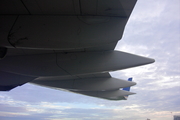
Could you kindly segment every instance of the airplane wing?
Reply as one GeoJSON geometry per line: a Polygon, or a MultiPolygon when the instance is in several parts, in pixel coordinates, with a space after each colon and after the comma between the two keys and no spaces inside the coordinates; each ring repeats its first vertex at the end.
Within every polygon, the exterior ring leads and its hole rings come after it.
{"type": "Polygon", "coordinates": [[[116,44],[121,38],[127,21],[131,13],[136,2],[136,0],[42,0],[2,0],[0,2],[0,13],[1,17],[0,21],[2,25],[1,25],[0,29],[1,33],[1,38],[0,45],[9,48],[18,48],[52,50],[72,51],[77,50],[81,51],[98,50],[113,50],[116,44]]]}
{"type": "Polygon", "coordinates": [[[115,51],[114,49],[117,43],[122,37],[125,26],[135,5],[136,0],[42,0],[1,0],[0,3],[0,69],[0,91],[8,91],[16,87],[29,82],[36,84],[82,94],[106,99],[115,100],[125,99],[126,96],[134,93],[120,89],[135,85],[135,82],[127,81],[111,77],[108,72],[134,67],[147,64],[154,62],[154,59],[144,57],[120,51],[115,51]]]}

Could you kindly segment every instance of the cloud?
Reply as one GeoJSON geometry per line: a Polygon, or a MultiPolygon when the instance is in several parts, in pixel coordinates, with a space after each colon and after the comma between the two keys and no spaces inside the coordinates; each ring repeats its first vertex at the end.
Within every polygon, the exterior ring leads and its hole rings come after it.
{"type": "MultiPolygon", "coordinates": [[[[5,118],[2,120],[5,120],[9,118],[20,119],[38,119],[47,120],[66,119],[79,119],[77,120],[85,119],[90,120],[88,119],[95,120],[99,119],[108,120],[113,120],[124,119],[131,120],[132,118],[136,120],[136,119],[139,120],[147,118],[156,118],[157,120],[157,116],[158,116],[165,119],[164,120],[168,119],[171,117],[171,113],[168,111],[160,110],[162,111],[153,110],[155,109],[147,107],[146,109],[147,105],[134,104],[130,104],[125,106],[120,106],[120,105],[115,108],[108,108],[103,105],[101,109],[101,107],[98,107],[100,108],[92,106],[87,108],[84,107],[80,108],[78,106],[74,107],[61,107],[63,106],[57,103],[51,103],[45,102],[47,103],[34,104],[34,105],[26,103],[29,108],[31,105],[31,109],[27,108],[28,109],[23,112],[22,110],[20,114],[16,114],[21,111],[17,111],[14,113],[9,112],[7,117],[3,116],[0,113],[1,118],[5,118]],[[44,111],[40,112],[31,111],[32,109],[36,109],[36,111],[41,111],[41,109],[44,109],[44,111]]],[[[19,106],[18,110],[19,109],[24,109],[23,106],[19,106]]],[[[179,113],[180,113],[180,112],[176,112],[176,114],[179,113]]],[[[74,103],[77,104],[79,103],[74,103]]],[[[70,104],[73,105],[75,104],[70,104]]]]}

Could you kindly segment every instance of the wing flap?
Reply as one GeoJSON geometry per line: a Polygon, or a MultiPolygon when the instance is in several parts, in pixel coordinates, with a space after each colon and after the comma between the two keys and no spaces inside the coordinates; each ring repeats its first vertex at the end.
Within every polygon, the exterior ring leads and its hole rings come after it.
{"type": "Polygon", "coordinates": [[[119,90],[114,90],[110,91],[70,91],[73,92],[89,96],[100,98],[111,100],[126,100],[126,97],[124,97],[130,95],[135,94],[135,93],[127,91],[119,90]]]}
{"type": "Polygon", "coordinates": [[[126,96],[134,94],[134,93],[128,91],[120,90],[120,88],[123,88],[132,86],[136,84],[135,82],[127,81],[119,79],[113,78],[111,77],[109,73],[100,73],[96,74],[83,75],[73,76],[67,76],[61,77],[63,76],[51,77],[41,77],[37,78],[33,81],[31,81],[31,83],[36,84],[42,86],[63,90],[67,90],[67,91],[81,94],[90,96],[95,97],[112,100],[125,100],[126,98],[126,96]]]}
{"type": "MultiPolygon", "coordinates": [[[[128,87],[132,86],[136,84],[135,82],[130,82],[128,81],[115,78],[113,78],[110,76],[106,77],[100,76],[94,77],[96,76],[91,77],[90,75],[85,76],[85,75],[79,78],[71,77],[69,78],[76,78],[74,79],[63,79],[59,77],[52,77],[54,78],[48,77],[40,77],[36,79],[33,81],[31,82],[40,85],[53,87],[55,88],[59,88],[76,91],[93,91],[114,90],[126,87],[128,87]]],[[[100,73],[99,75],[101,75],[100,73]]]]}

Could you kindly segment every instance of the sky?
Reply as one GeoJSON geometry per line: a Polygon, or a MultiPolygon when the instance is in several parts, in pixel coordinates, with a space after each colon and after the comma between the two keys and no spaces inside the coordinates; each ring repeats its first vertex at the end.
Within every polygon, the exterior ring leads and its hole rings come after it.
{"type": "Polygon", "coordinates": [[[147,120],[147,118],[151,120],[172,120],[174,115],[180,115],[180,42],[180,0],[138,0],[124,31],[123,38],[117,43],[116,50],[127,52],[153,58],[157,61],[155,63],[139,67],[132,68],[114,72],[111,72],[112,77],[123,79],[133,77],[133,80],[138,84],[132,87],[131,91],[137,94],[129,96],[128,100],[116,101],[112,101],[90,97],[58,90],[37,86],[29,83],[14,89],[9,92],[0,92],[0,120],[73,120],[147,120]]]}

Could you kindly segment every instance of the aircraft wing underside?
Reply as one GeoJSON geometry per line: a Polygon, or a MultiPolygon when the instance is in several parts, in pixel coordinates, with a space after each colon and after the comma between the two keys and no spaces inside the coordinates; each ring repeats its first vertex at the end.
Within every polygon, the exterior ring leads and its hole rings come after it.
{"type": "Polygon", "coordinates": [[[123,90],[121,90],[121,88],[128,87],[135,85],[136,83],[134,82],[123,80],[111,77],[109,73],[99,73],[97,74],[80,75],[72,76],[65,76],[47,77],[39,77],[35,79],[35,80],[30,83],[32,83],[47,87],[51,87],[56,89],[65,90],[71,92],[78,93],[90,96],[102,98],[112,100],[121,100],[121,99],[125,100],[127,98],[124,96],[130,95],[135,93],[123,90]]]}
{"type": "Polygon", "coordinates": [[[0,28],[1,34],[1,38],[0,45],[9,48],[19,48],[34,49],[59,50],[63,51],[86,50],[113,50],[116,44],[121,38],[127,21],[129,17],[136,2],[136,0],[0,0],[0,23],[2,24],[0,28]]]}
{"type": "Polygon", "coordinates": [[[136,83],[111,77],[109,74],[110,71],[120,70],[147,64],[154,62],[154,59],[149,58],[136,55],[120,51],[115,51],[114,49],[117,43],[122,37],[125,26],[134,7],[137,0],[15,0],[1,0],[0,3],[0,69],[0,91],[8,91],[18,86],[20,86],[28,82],[35,84],[53,88],[100,98],[112,100],[125,100],[128,95],[135,94],[129,91],[129,87],[135,85],[136,83]]]}

